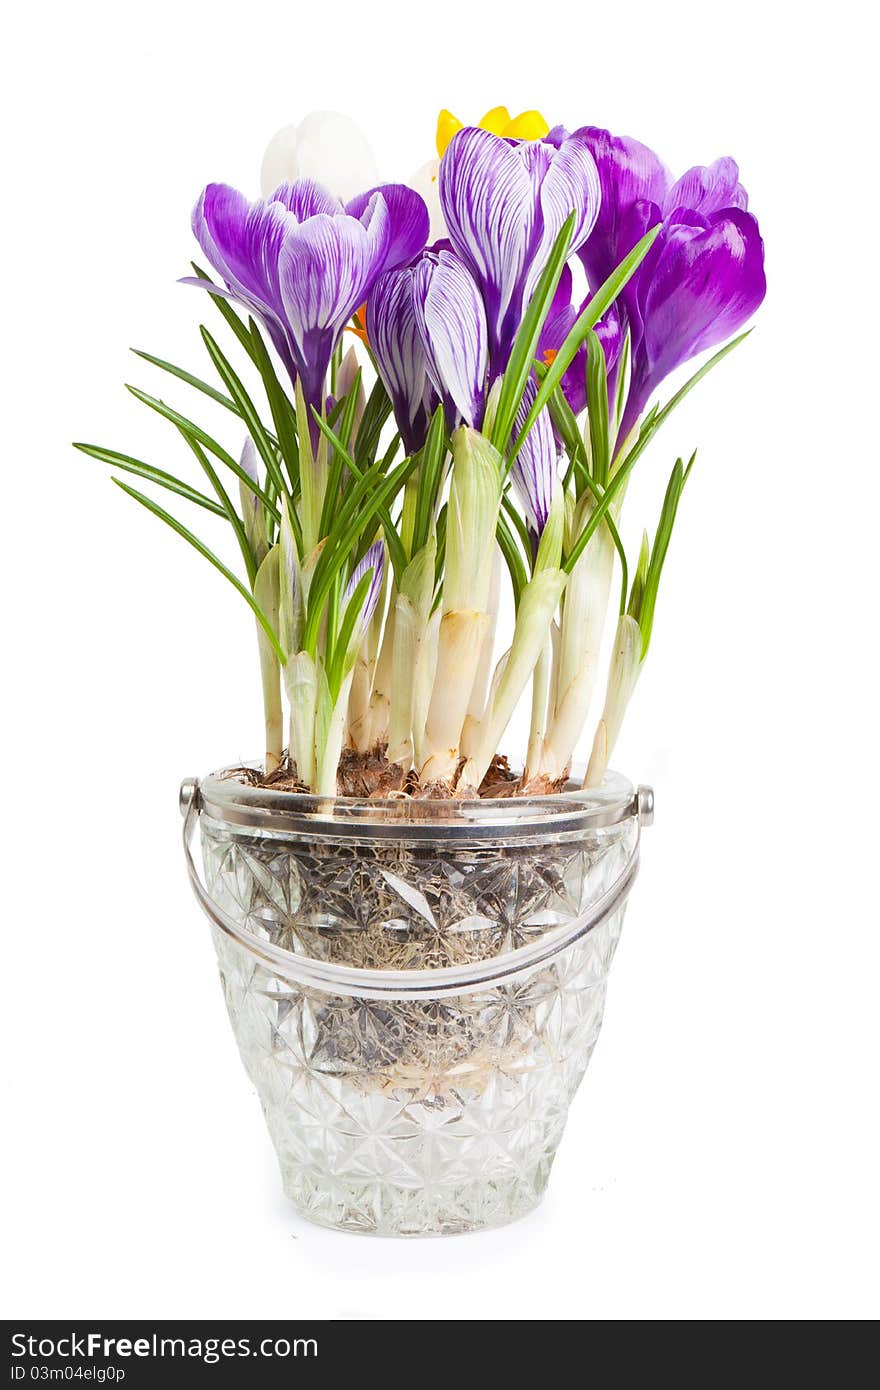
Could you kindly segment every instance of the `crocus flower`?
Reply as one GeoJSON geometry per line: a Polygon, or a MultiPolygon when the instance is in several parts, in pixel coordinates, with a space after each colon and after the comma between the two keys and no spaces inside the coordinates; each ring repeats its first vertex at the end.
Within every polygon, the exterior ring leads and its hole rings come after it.
{"type": "Polygon", "coordinates": [[[760,306],[766,291],[763,244],[755,217],[736,207],[705,215],[680,208],[667,219],[646,266],[634,277],[641,334],[633,346],[631,379],[620,431],[621,440],[631,431],[654,390],[670,372],[702,351],[718,345],[735,334],[760,306]]]}
{"type": "Polygon", "coordinates": [[[413,268],[403,268],[384,273],[378,280],[367,302],[366,315],[367,334],[379,374],[391,400],[397,424],[407,455],[415,454],[424,444],[436,398],[427,375],[424,349],[415,316],[412,291],[413,268]]]}
{"type": "Polygon", "coordinates": [[[427,373],[437,395],[443,402],[450,430],[461,422],[474,426],[481,420],[484,405],[487,364],[487,328],[485,310],[478,288],[465,263],[452,251],[442,249],[424,253],[413,269],[412,290],[415,318],[421,337],[427,373]]]}
{"type": "MultiPolygon", "coordinates": [[[[439,113],[436,131],[437,156],[420,167],[409,181],[410,185],[419,192],[428,209],[431,226],[429,240],[434,242],[446,237],[447,232],[439,197],[439,175],[440,161],[453,136],[463,128],[463,123],[445,108],[439,113]]],[[[540,112],[531,109],[512,116],[506,107],[500,106],[487,111],[477,124],[479,128],[509,140],[522,140],[551,139],[548,124],[540,112]]]]}
{"type": "Polygon", "coordinates": [[[598,174],[586,139],[580,131],[561,140],[558,147],[542,140],[514,143],[477,128],[465,128],[453,136],[440,164],[440,199],[453,248],[467,265],[481,289],[487,312],[490,357],[493,375],[503,371],[524,312],[562,226],[573,210],[577,214],[570,247],[576,251],[590,235],[598,213],[600,194],[598,174]]]}
{"type": "Polygon", "coordinates": [[[597,164],[602,188],[602,207],[593,233],[580,253],[594,291],[650,227],[662,221],[662,232],[618,299],[631,340],[632,374],[620,432],[622,441],[634,426],[654,390],[671,371],[705,349],[716,346],[736,332],[760,305],[766,291],[762,243],[757,222],[747,211],[747,197],[735,161],[725,157],[708,166],[695,166],[675,181],[654,153],[638,142],[597,128],[587,128],[584,133],[597,164]]]}
{"type": "Polygon", "coordinates": [[[350,212],[320,186],[305,178],[278,187],[270,200],[252,203],[228,185],[212,184],[204,190],[193,213],[193,230],[206,257],[225,282],[226,292],[262,321],[293,380],[299,378],[307,402],[321,406],[324,382],[332,353],[348,320],[367,295],[379,274],[398,257],[416,254],[420,224],[426,234],[428,220],[417,194],[397,186],[375,191],[350,212]]]}
{"type": "Polygon", "coordinates": [[[278,131],[267,147],[261,167],[261,190],[267,199],[278,186],[304,177],[313,179],[341,200],[346,201],[362,190],[378,183],[378,173],[373,155],[366,137],[354,121],[338,112],[315,111],[309,114],[297,125],[289,125],[278,131]]]}

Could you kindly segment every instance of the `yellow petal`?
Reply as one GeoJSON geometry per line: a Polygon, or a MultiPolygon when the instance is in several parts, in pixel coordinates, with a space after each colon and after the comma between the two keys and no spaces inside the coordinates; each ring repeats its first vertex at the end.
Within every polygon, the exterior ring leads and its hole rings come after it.
{"type": "Polygon", "coordinates": [[[526,140],[534,140],[541,139],[548,134],[550,127],[539,111],[532,110],[524,112],[509,120],[505,128],[498,133],[507,138],[526,140]]]}
{"type": "Polygon", "coordinates": [[[453,137],[462,127],[462,122],[448,110],[442,109],[438,117],[436,136],[436,144],[438,155],[441,159],[453,137]]]}
{"type": "Polygon", "coordinates": [[[510,114],[507,108],[503,106],[499,106],[488,111],[479,122],[479,127],[501,137],[511,120],[510,114]]]}

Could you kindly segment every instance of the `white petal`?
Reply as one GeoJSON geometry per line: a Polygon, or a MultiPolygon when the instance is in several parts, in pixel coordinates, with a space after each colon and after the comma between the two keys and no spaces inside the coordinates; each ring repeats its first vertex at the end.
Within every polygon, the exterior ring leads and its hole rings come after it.
{"type": "Polygon", "coordinates": [[[270,141],[263,157],[260,178],[262,197],[269,197],[282,183],[294,181],[299,171],[297,161],[298,126],[288,125],[277,132],[270,141]]]}
{"type": "Polygon", "coordinates": [[[429,161],[418,170],[409,181],[409,186],[420,194],[428,209],[430,220],[429,243],[449,237],[439,198],[439,160],[435,158],[429,161]]]}
{"type": "Polygon", "coordinates": [[[376,163],[366,137],[353,120],[339,113],[318,111],[308,114],[297,127],[294,155],[296,168],[286,172],[286,177],[309,176],[344,201],[374,186],[380,181],[376,163]]]}

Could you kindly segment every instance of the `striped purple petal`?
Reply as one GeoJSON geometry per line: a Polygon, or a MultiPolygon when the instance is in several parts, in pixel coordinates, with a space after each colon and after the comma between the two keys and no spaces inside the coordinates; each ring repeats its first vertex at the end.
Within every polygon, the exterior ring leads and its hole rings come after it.
{"type": "Polygon", "coordinates": [[[440,199],[452,244],[477,281],[485,301],[493,375],[503,370],[529,299],[561,227],[572,211],[578,213],[571,248],[576,250],[589,235],[597,215],[600,195],[598,174],[586,140],[579,132],[562,140],[558,148],[544,141],[510,143],[485,131],[467,127],[453,137],[440,163],[440,199]]]}
{"type": "MultiPolygon", "coordinates": [[[[549,412],[546,406],[540,413],[525,440],[511,468],[511,479],[531,532],[537,539],[541,535],[548,518],[558,471],[559,454],[549,412]]],[[[537,386],[533,380],[528,380],[516,417],[512,437],[512,443],[523,427],[537,392],[537,386]]]]}
{"type": "Polygon", "coordinates": [[[352,572],[344,591],[343,604],[347,606],[364,576],[371,571],[371,580],[358,622],[356,630],[363,633],[373,616],[380,596],[383,580],[385,560],[385,544],[379,539],[370,547],[352,572]]]}
{"type": "Polygon", "coordinates": [[[462,421],[471,426],[478,425],[484,407],[487,364],[487,328],[485,311],[478,287],[464,262],[453,251],[425,252],[413,270],[412,289],[415,318],[422,339],[427,375],[443,404],[450,429],[462,421]]]}
{"type": "MultiPolygon", "coordinates": [[[[193,214],[193,229],[206,258],[225,283],[222,292],[236,300],[263,323],[292,380],[300,379],[309,404],[322,405],[324,382],[332,353],[349,318],[365,298],[387,261],[392,233],[390,213],[381,192],[360,200],[357,216],[345,211],[341,203],[311,179],[300,179],[280,186],[269,200],[251,203],[233,188],[219,184],[209,185],[200,196],[193,214]]],[[[418,209],[403,226],[402,236],[412,238],[418,209]]]]}
{"type": "Polygon", "coordinates": [[[306,400],[317,405],[323,401],[323,386],[334,347],[350,317],[367,296],[384,263],[389,237],[388,215],[382,196],[375,194],[361,220],[345,214],[332,217],[322,213],[303,222],[289,224],[278,257],[278,273],[283,310],[296,363],[306,400]]]}
{"type": "Polygon", "coordinates": [[[413,270],[399,269],[387,272],[379,277],[367,301],[366,318],[367,334],[379,374],[391,400],[397,424],[407,455],[415,454],[424,444],[436,398],[427,376],[425,354],[415,317],[412,289],[413,270]]]}

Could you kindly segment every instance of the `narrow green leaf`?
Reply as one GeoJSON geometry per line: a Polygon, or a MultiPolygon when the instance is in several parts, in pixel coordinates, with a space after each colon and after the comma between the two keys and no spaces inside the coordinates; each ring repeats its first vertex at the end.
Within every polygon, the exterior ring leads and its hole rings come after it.
{"type": "Polygon", "coordinates": [[[235,474],[240,481],[244,481],[261,500],[277,523],[280,518],[280,514],[272,499],[258,484],[254,483],[239,463],[214,439],[192,421],[158,399],[129,384],[125,387],[133,396],[196,440],[235,474]]]}
{"type": "Polygon", "coordinates": [[[111,480],[127,494],[164,522],[191,545],[221,573],[244,598],[260,623],[279,659],[283,664],[286,658],[268,619],[256,602],[248,588],[223,563],[209,548],[175,518],[151,499],[126,484],[114,476],[111,480]]]}
{"type": "Polygon", "coordinates": [[[192,451],[212,485],[225,514],[232,527],[242,555],[250,584],[253,589],[258,569],[256,558],[249,542],[241,519],[212,465],[198,442],[181,428],[180,433],[192,451]]]}
{"type": "Polygon", "coordinates": [[[224,508],[218,503],[181,480],[166,472],[124,454],[97,446],[74,442],[73,447],[83,453],[100,461],[134,474],[165,488],[193,502],[216,515],[225,516],[224,508]]]}
{"type": "Polygon", "coordinates": [[[328,669],[328,681],[334,703],[338,697],[345,671],[346,657],[354,634],[355,626],[358,621],[371,584],[372,576],[371,571],[367,571],[360,580],[349,600],[335,641],[328,669]]]}
{"type": "MultiPolygon", "coordinates": [[[[322,535],[331,536],[353,516],[361,498],[367,494],[370,478],[383,475],[387,464],[385,458],[373,464],[366,472],[360,468],[330,425],[313,409],[314,418],[334,450],[334,463],[331,469],[331,483],[337,463],[346,465],[356,480],[359,488],[348,490],[340,503],[328,509],[325,502],[325,511],[322,515],[322,535]]],[[[381,520],[395,574],[401,574],[406,565],[406,555],[387,506],[381,506],[377,513],[381,520]]]]}
{"type": "MultiPolygon", "coordinates": [[[[213,302],[251,359],[255,361],[253,341],[247,327],[232,307],[231,303],[222,291],[222,287],[216,286],[216,294],[206,288],[205,292],[209,294],[213,302]]],[[[206,272],[195,263],[191,261],[191,265],[197,277],[214,286],[214,283],[206,272]]]]}
{"type": "Polygon", "coordinates": [[[276,455],[259,415],[242,383],[207,329],[201,327],[201,334],[207,350],[220,376],[238,406],[253,441],[264,462],[268,474],[272,476],[279,495],[288,490],[281,474],[276,455]]]}
{"type": "Polygon", "coordinates": [[[254,348],[254,359],[263,383],[275,427],[278,444],[285,463],[292,490],[296,487],[299,470],[299,457],[294,409],[280,382],[257,324],[253,318],[249,318],[249,326],[254,348]]]}
{"type": "Polygon", "coordinates": [[[358,461],[362,466],[374,460],[382,429],[391,412],[391,402],[381,378],[377,377],[367,401],[359,429],[355,452],[358,461]]]}
{"type": "Polygon", "coordinates": [[[509,572],[514,598],[515,609],[518,609],[522,593],[528,582],[528,577],[523,557],[503,512],[499,512],[496,536],[509,572]]]}
{"type": "Polygon", "coordinates": [[[610,465],[610,449],[609,442],[607,377],[604,351],[595,332],[591,328],[586,335],[587,363],[586,373],[589,429],[592,463],[592,477],[603,488],[607,482],[610,465]]]}
{"type": "MultiPolygon", "coordinates": [[[[335,534],[333,549],[328,543],[321,555],[314,573],[309,593],[308,612],[303,638],[304,649],[314,654],[316,646],[322,610],[334,578],[348,558],[358,536],[383,505],[387,506],[403,486],[418,461],[414,458],[406,459],[391,473],[383,477],[372,495],[367,498],[363,508],[340,534],[335,534]]],[[[379,465],[374,465],[355,486],[352,492],[372,482],[379,465]]]]}
{"type": "Polygon", "coordinates": [[[139,349],[131,349],[133,354],[191,386],[221,405],[241,419],[240,412],[233,400],[206,382],[180,367],[139,349]]]}
{"type": "Polygon", "coordinates": [[[570,573],[580,554],[604,516],[655,432],[695,385],[716,365],[747,337],[751,330],[747,330],[718,352],[694,374],[663,408],[652,414],[651,426],[647,431],[643,425],[636,443],[632,449],[616,466],[602,498],[565,562],[564,568],[570,573]]]}
{"type": "Polygon", "coordinates": [[[682,492],[696,455],[694,453],[685,471],[681,458],[677,460],[672,471],[662,507],[660,519],[651,552],[644,588],[639,605],[638,620],[642,636],[642,660],[646,654],[650,643],[659,584],[673,529],[682,492]]]}
{"type": "Polygon", "coordinates": [[[549,400],[575,356],[588,331],[593,328],[626,284],[646,255],[662,227],[659,223],[644,236],[592,297],[563,343],[538,390],[523,427],[509,455],[509,462],[513,462],[537,417],[549,400]]]}
{"type": "Polygon", "coordinates": [[[493,444],[503,455],[506,450],[535,356],[540,335],[567,259],[576,215],[573,210],[560,231],[519,328],[504,376],[491,436],[493,444]]]}

